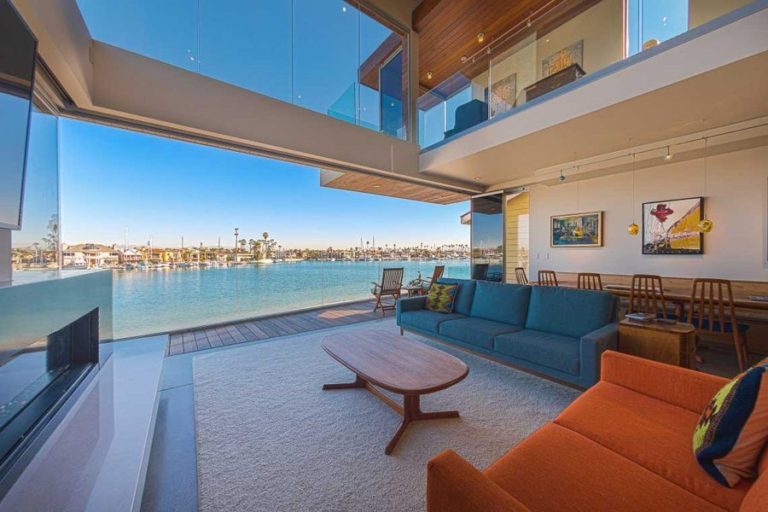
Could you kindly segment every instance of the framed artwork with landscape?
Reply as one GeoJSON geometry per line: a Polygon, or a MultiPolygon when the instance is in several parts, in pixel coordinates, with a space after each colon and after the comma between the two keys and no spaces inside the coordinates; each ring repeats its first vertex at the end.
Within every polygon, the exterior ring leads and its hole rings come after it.
{"type": "Polygon", "coordinates": [[[602,211],[589,212],[551,216],[551,228],[550,247],[601,247],[603,243],[602,235],[603,213],[602,211]]]}
{"type": "Polygon", "coordinates": [[[694,197],[690,198],[647,202],[642,205],[643,228],[642,253],[648,255],[703,255],[703,236],[699,229],[699,224],[703,217],[703,197],[694,197]]]}

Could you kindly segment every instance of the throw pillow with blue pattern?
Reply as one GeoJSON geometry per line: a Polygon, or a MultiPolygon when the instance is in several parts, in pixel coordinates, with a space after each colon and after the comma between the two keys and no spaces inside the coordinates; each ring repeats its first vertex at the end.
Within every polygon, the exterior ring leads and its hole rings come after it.
{"type": "Polygon", "coordinates": [[[768,442],[768,358],[730,381],[717,392],[702,414],[694,433],[693,445],[694,453],[699,464],[707,473],[723,486],[734,487],[742,479],[752,479],[757,477],[757,467],[760,455],[768,442]]]}

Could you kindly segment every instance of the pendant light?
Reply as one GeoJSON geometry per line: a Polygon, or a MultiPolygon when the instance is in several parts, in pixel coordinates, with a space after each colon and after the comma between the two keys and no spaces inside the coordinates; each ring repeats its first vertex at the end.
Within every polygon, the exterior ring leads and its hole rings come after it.
{"type": "Polygon", "coordinates": [[[638,235],[640,230],[638,226],[635,221],[635,214],[636,192],[635,180],[636,170],[636,154],[632,152],[632,212],[633,222],[627,227],[627,231],[629,235],[634,236],[638,235]]]}
{"type": "MultiPolygon", "coordinates": [[[[708,138],[704,138],[704,197],[707,198],[708,188],[708,138]]],[[[713,228],[713,222],[707,218],[706,213],[705,213],[703,218],[698,224],[698,230],[702,233],[709,233],[713,228]]]]}

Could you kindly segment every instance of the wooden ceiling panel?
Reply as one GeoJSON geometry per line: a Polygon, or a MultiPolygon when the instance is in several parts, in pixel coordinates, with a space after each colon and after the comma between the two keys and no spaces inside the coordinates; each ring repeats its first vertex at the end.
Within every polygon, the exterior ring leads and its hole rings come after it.
{"type": "Polygon", "coordinates": [[[470,195],[434,187],[408,182],[358,173],[346,172],[333,179],[322,184],[327,187],[360,192],[438,204],[450,204],[468,200],[470,195]]]}
{"type": "MultiPolygon", "coordinates": [[[[569,19],[595,4],[600,0],[426,0],[413,12],[413,27],[419,34],[419,82],[422,93],[442,84],[441,89],[448,89],[447,94],[453,93],[454,86],[442,83],[460,72],[464,78],[463,83],[488,69],[490,58],[484,50],[491,47],[492,55],[497,55],[535,32],[539,38],[553,30],[569,19]],[[477,36],[484,33],[484,41],[479,44],[477,36]],[[526,26],[528,19],[532,20],[531,28],[526,26]],[[470,58],[467,62],[462,62],[462,57],[470,58]],[[431,71],[431,79],[426,78],[431,71]]],[[[455,83],[461,86],[462,80],[456,78],[455,83]]]]}

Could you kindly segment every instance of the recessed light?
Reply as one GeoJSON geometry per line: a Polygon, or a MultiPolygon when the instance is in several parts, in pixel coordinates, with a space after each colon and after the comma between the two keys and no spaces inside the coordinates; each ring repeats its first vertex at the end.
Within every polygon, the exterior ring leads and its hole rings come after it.
{"type": "Polygon", "coordinates": [[[381,188],[381,185],[376,184],[374,185],[373,186],[374,189],[378,189],[381,188]]]}
{"type": "Polygon", "coordinates": [[[347,12],[347,8],[346,6],[342,6],[342,12],[347,12]]]}
{"type": "Polygon", "coordinates": [[[475,181],[479,181],[481,178],[479,176],[475,176],[474,179],[475,181]]]}

